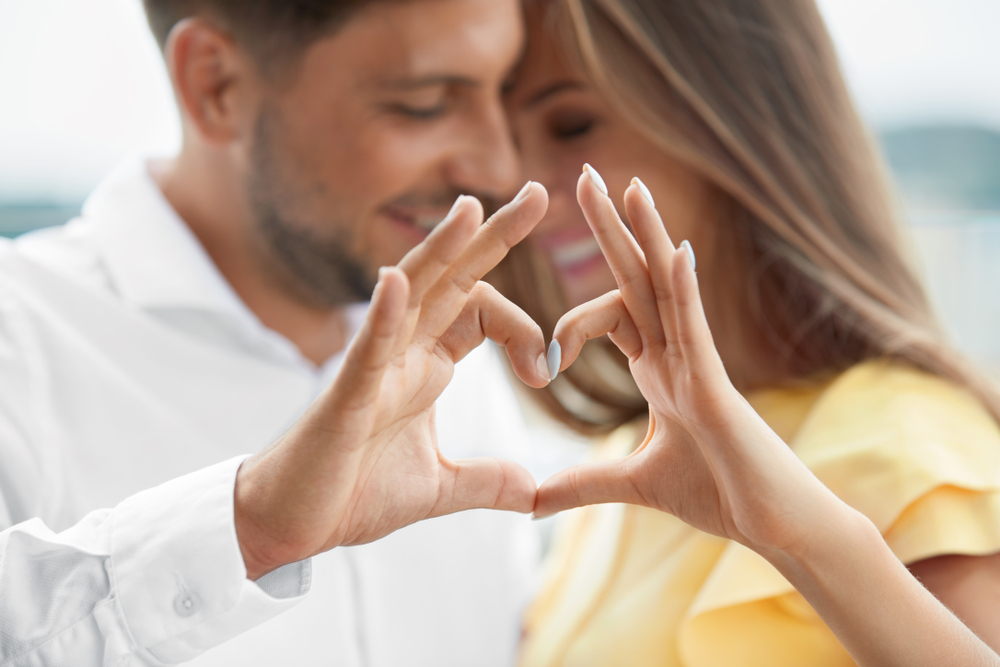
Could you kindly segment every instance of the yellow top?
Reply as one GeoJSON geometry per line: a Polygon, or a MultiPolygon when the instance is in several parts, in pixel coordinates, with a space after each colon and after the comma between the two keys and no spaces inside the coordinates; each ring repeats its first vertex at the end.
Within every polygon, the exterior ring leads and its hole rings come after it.
{"type": "MultiPolygon", "coordinates": [[[[589,666],[723,667],[846,666],[855,664],[807,602],[764,559],[739,544],[697,531],[668,514],[636,506],[601,504],[567,513],[548,563],[543,590],[528,613],[520,667],[589,666]]],[[[974,397],[948,381],[889,362],[865,362],[822,385],[810,388],[766,390],[748,396],[749,402],[820,479],[843,500],[871,518],[899,558],[907,563],[942,554],[984,555],[1000,551],[1000,428],[974,397]]],[[[627,454],[641,435],[628,425],[612,435],[598,456],[612,458],[627,454]]]]}

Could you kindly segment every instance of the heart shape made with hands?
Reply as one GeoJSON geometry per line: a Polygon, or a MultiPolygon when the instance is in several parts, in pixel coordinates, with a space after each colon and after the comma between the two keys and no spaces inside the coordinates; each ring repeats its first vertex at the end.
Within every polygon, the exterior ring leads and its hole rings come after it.
{"type": "Polygon", "coordinates": [[[732,386],[715,348],[702,308],[690,244],[675,249],[646,188],[636,178],[625,194],[625,210],[636,235],[622,223],[600,177],[588,165],[578,184],[578,200],[618,282],[619,289],[570,311],[559,322],[552,338],[563,352],[551,370],[541,330],[533,320],[480,279],[540,222],[548,205],[544,187],[530,181],[515,198],[484,223],[481,204],[471,197],[460,197],[446,219],[395,267],[382,269],[366,322],[348,349],[339,376],[283,438],[244,463],[236,479],[236,531],[252,577],[338,546],[371,542],[415,521],[473,508],[503,509],[545,516],[571,507],[602,502],[630,502],[664,510],[703,530],[753,545],[793,539],[799,524],[775,519],[790,499],[800,503],[813,477],[732,386]],[[437,448],[433,404],[453,375],[454,365],[487,337],[504,347],[519,378],[531,387],[542,387],[573,362],[587,339],[607,335],[627,356],[637,384],[650,404],[650,431],[641,448],[623,460],[573,466],[538,486],[522,465],[499,459],[447,460],[437,448]]]}

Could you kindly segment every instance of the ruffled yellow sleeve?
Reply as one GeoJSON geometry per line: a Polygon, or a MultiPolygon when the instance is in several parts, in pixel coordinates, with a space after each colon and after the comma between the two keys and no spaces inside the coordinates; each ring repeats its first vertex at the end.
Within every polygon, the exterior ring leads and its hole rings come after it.
{"type": "MultiPolygon", "coordinates": [[[[990,414],[968,393],[945,380],[898,365],[882,362],[865,363],[843,374],[824,391],[789,444],[819,479],[843,500],[872,519],[901,561],[909,563],[942,554],[984,555],[1000,551],[1000,430],[990,414]]],[[[804,599],[763,558],[733,542],[729,544],[696,598],[680,628],[679,647],[685,664],[694,667],[725,665],[780,667],[784,665],[843,666],[855,664],[804,599]]]]}

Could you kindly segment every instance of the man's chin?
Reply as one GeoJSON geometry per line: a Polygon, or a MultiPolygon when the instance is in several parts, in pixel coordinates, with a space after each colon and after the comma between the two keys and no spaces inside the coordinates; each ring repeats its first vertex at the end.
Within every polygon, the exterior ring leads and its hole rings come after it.
{"type": "Polygon", "coordinates": [[[258,219],[256,248],[267,272],[278,285],[296,301],[315,308],[333,308],[370,299],[377,280],[377,270],[371,263],[358,257],[349,250],[349,243],[335,237],[324,238],[308,229],[301,229],[271,218],[258,219]]]}

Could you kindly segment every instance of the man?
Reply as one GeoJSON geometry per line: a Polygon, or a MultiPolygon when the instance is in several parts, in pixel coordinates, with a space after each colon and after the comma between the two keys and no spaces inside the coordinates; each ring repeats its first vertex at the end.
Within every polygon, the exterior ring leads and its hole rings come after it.
{"type": "Polygon", "coordinates": [[[296,562],[335,546],[368,543],[412,522],[474,506],[530,511],[534,490],[522,469],[506,463],[452,464],[436,455],[436,436],[446,457],[493,454],[522,440],[512,399],[488,350],[471,351],[435,412],[430,407],[459,360],[487,334],[507,344],[520,377],[538,387],[546,381],[538,328],[474,281],[539,219],[545,200],[537,185],[470,240],[482,213],[473,199],[458,200],[447,223],[384,279],[383,309],[373,315],[353,361],[315,408],[273,447],[241,465],[239,456],[277,438],[340,371],[344,349],[360,326],[379,266],[395,264],[445,216],[458,193],[473,193],[490,204],[515,189],[516,169],[500,101],[501,87],[522,46],[521,12],[516,0],[421,0],[417,2],[256,2],[146,0],[151,25],[162,43],[185,126],[183,149],[173,161],[125,170],[98,188],[80,218],[62,229],[26,237],[0,254],[0,488],[5,526],[40,517],[3,533],[1,576],[2,658],[32,664],[92,664],[173,663],[196,659],[196,664],[508,664],[512,657],[534,556],[525,518],[506,513],[465,513],[421,523],[357,550],[336,549],[305,564],[296,562]],[[368,359],[388,332],[405,327],[379,364],[368,359]],[[385,382],[362,381],[374,367],[387,373],[385,382]],[[276,615],[311,586],[311,594],[288,612],[276,615]],[[268,617],[260,628],[205,652],[268,617]]]}

